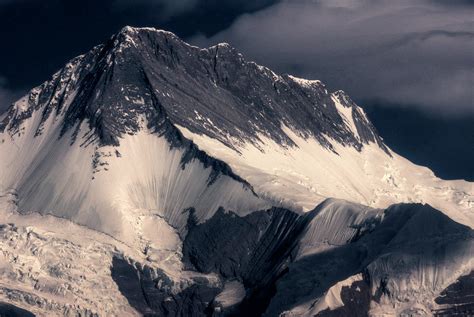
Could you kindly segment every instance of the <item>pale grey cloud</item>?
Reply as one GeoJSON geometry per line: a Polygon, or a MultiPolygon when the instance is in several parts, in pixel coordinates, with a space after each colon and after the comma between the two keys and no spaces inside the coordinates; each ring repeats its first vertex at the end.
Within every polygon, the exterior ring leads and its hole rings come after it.
{"type": "Polygon", "coordinates": [[[295,0],[285,1],[257,13],[243,16],[228,29],[211,38],[196,36],[191,40],[195,44],[206,46],[222,41],[229,42],[251,58],[282,72],[292,73],[299,76],[324,80],[332,89],[345,89],[358,100],[385,99],[393,103],[416,104],[429,110],[450,113],[474,111],[473,91],[474,81],[474,7],[466,1],[459,1],[450,6],[442,1],[414,0],[389,1],[359,0],[295,0]]]}

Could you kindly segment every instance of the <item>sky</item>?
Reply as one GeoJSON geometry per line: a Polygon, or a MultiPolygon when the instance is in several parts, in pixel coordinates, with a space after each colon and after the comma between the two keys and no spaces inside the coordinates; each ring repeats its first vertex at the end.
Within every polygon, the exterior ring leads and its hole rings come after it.
{"type": "MultiPolygon", "coordinates": [[[[410,135],[417,132],[417,126],[410,122],[420,122],[427,139],[419,142],[432,142],[441,125],[444,129],[474,118],[474,0],[101,0],[0,0],[0,36],[2,43],[0,54],[0,113],[12,102],[33,87],[48,79],[70,59],[103,42],[126,25],[155,27],[172,31],[185,40],[199,46],[209,46],[219,42],[229,42],[248,58],[279,72],[324,81],[330,90],[344,89],[360,104],[371,109],[375,124],[379,130],[399,127],[401,131],[392,138],[394,143],[410,143],[410,135]],[[385,120],[384,113],[394,110],[418,120],[385,120]],[[377,119],[383,126],[378,128],[377,119]]],[[[460,156],[474,159],[474,144],[462,144],[463,134],[474,136],[474,129],[456,132],[450,138],[462,140],[453,141],[460,156]]],[[[437,171],[447,178],[474,178],[474,168],[463,163],[464,171],[454,173],[437,171]]],[[[434,157],[446,161],[440,165],[447,166],[453,159],[444,158],[441,149],[434,157]]],[[[415,155],[411,159],[420,164],[431,165],[430,159],[420,159],[415,155]]],[[[416,144],[410,144],[401,154],[417,152],[416,144]]]]}

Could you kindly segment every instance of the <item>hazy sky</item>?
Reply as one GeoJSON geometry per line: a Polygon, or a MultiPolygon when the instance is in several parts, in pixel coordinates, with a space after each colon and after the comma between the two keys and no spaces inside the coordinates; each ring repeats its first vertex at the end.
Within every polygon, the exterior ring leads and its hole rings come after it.
{"type": "Polygon", "coordinates": [[[474,1],[410,0],[290,0],[283,1],[267,0],[103,0],[64,1],[58,0],[0,0],[0,35],[2,42],[0,53],[0,111],[19,95],[46,80],[69,59],[104,41],[124,25],[151,26],[170,30],[194,44],[206,46],[222,41],[229,42],[248,57],[277,71],[290,73],[298,76],[324,80],[332,90],[344,89],[360,102],[378,100],[393,104],[408,104],[424,110],[449,114],[474,113],[473,95],[474,73],[474,1]]]}

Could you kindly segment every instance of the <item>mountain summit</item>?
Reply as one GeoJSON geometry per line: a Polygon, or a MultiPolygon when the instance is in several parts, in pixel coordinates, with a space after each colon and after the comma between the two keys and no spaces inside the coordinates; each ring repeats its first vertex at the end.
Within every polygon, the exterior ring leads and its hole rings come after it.
{"type": "MultiPolygon", "coordinates": [[[[64,114],[63,135],[69,129],[77,128],[79,123],[86,121],[102,145],[119,145],[119,139],[123,134],[137,132],[145,119],[147,127],[161,134],[171,133],[170,125],[184,126],[194,133],[204,134],[231,146],[232,141],[253,142],[262,134],[281,144],[292,146],[294,142],[284,133],[283,126],[289,126],[306,138],[314,136],[324,147],[333,148],[327,138],[360,150],[365,143],[374,142],[388,152],[381,139],[360,108],[356,106],[344,92],[329,93],[321,82],[305,80],[286,75],[280,76],[266,68],[245,60],[241,54],[227,44],[221,44],[205,49],[190,46],[171,33],[148,28],[137,28],[125,27],[105,44],[96,47],[88,53],[74,59],[54,76],[53,80],[44,84],[32,93],[26,102],[27,109],[42,109],[44,122],[51,113],[64,114]]],[[[14,114],[18,109],[12,108],[2,126],[6,126],[12,118],[11,128],[16,127],[21,120],[29,116],[29,112],[19,116],[14,114]]]]}
{"type": "Polygon", "coordinates": [[[360,316],[390,308],[398,312],[411,312],[414,297],[428,311],[451,309],[452,303],[441,306],[432,301],[458,277],[471,272],[474,191],[472,182],[439,180],[429,169],[415,165],[388,149],[362,109],[343,91],[330,92],[320,81],[279,74],[247,60],[227,43],[203,49],[187,44],[170,32],[146,28],[125,27],[105,43],[74,59],[50,79],[13,104],[0,119],[0,218],[10,225],[1,227],[0,232],[5,249],[9,269],[3,277],[15,286],[0,288],[0,298],[18,302],[26,308],[38,302],[33,311],[86,316],[128,314],[181,316],[226,315],[328,314],[350,310],[351,297],[365,302],[360,316]],[[436,247],[450,249],[451,262],[444,259],[436,247]],[[397,272],[396,266],[403,261],[410,263],[406,272],[397,272]],[[289,291],[297,284],[304,292],[289,291]],[[76,306],[64,305],[73,298],[76,306]],[[13,255],[24,252],[18,260],[13,255]]]}

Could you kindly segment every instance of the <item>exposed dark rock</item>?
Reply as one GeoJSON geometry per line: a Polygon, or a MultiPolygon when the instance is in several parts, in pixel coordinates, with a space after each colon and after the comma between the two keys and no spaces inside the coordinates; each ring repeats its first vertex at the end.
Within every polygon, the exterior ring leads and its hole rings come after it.
{"type": "Polygon", "coordinates": [[[222,208],[211,218],[202,224],[191,226],[183,244],[183,260],[195,267],[198,271],[206,273],[215,272],[226,278],[240,278],[248,288],[268,283],[281,271],[298,241],[300,236],[312,215],[308,214],[301,216],[289,210],[274,207],[268,210],[254,212],[244,217],[240,217],[231,212],[225,212],[222,208]]]}
{"type": "Polygon", "coordinates": [[[212,301],[221,289],[209,284],[206,279],[195,279],[195,283],[176,294],[171,290],[174,282],[159,270],[154,273],[147,267],[142,268],[136,267],[126,260],[119,257],[114,257],[111,270],[112,276],[120,291],[127,299],[130,305],[143,315],[148,317],[157,316],[183,317],[192,316],[211,316],[213,311],[211,305],[212,301]]]}
{"type": "Polygon", "coordinates": [[[245,274],[252,255],[258,244],[262,234],[266,229],[272,219],[270,214],[266,212],[255,212],[245,217],[240,217],[231,212],[226,213],[223,209],[219,209],[214,216],[203,224],[194,226],[190,228],[183,244],[183,260],[187,262],[200,271],[206,273],[213,272],[217,272],[226,278],[241,277],[245,274]]]}
{"type": "Polygon", "coordinates": [[[0,317],[32,317],[36,316],[32,313],[24,309],[18,307],[11,304],[0,302],[0,317]]]}
{"type": "Polygon", "coordinates": [[[457,316],[474,316],[474,271],[471,271],[469,275],[462,276],[454,283],[447,287],[435,300],[436,304],[440,305],[442,308],[433,311],[434,315],[438,317],[457,316]]]}
{"type": "Polygon", "coordinates": [[[240,217],[231,212],[225,212],[222,208],[210,219],[203,224],[190,226],[183,244],[183,260],[202,272],[216,272],[226,278],[237,278],[243,282],[247,290],[247,295],[239,307],[233,309],[226,315],[260,316],[265,310],[275,291],[275,283],[279,277],[285,274],[287,264],[290,260],[292,252],[297,245],[300,236],[314,215],[314,212],[301,216],[291,211],[280,208],[272,208],[265,211],[254,212],[244,217],[240,217]]]}

